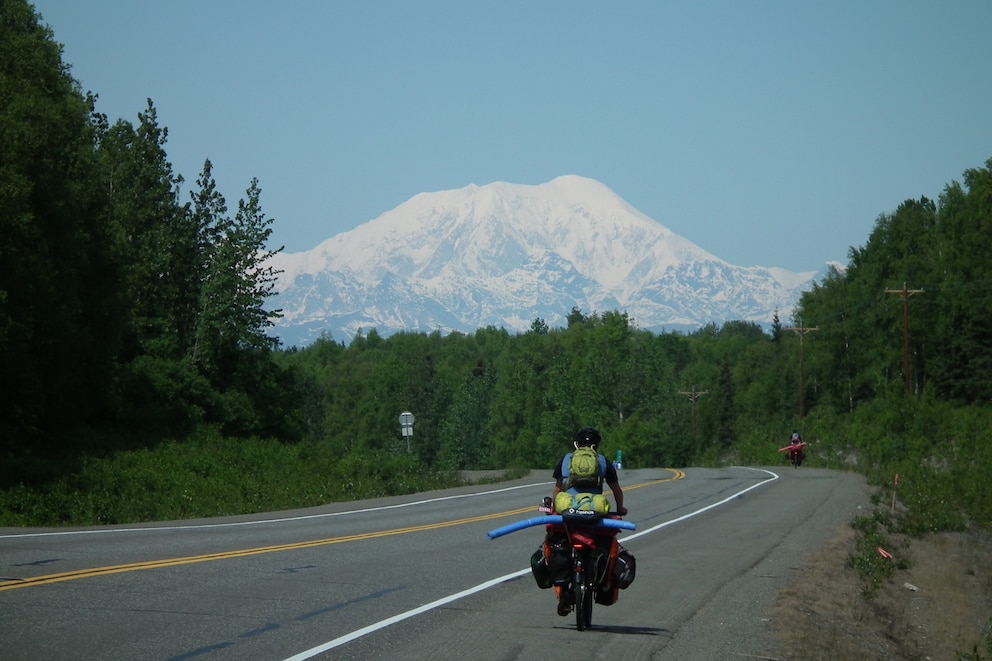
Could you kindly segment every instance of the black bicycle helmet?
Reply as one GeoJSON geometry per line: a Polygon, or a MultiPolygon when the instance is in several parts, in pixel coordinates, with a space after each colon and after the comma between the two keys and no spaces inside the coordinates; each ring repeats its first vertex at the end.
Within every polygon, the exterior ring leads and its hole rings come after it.
{"type": "Polygon", "coordinates": [[[601,436],[598,430],[592,427],[585,427],[576,432],[574,439],[575,443],[580,446],[598,445],[601,441],[601,436]]]}

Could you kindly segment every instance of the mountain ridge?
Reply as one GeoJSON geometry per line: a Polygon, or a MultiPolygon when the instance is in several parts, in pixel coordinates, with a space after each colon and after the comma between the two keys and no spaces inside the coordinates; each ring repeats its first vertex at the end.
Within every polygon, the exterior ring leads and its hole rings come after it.
{"type": "Polygon", "coordinates": [[[498,182],[418,195],[352,230],[330,237],[310,251],[275,254],[271,265],[281,270],[271,308],[284,310],[274,329],[284,344],[306,344],[327,332],[338,341],[372,328],[384,333],[431,330],[470,332],[487,325],[525,331],[538,316],[552,326],[559,325],[574,307],[590,312],[618,309],[628,312],[641,329],[692,328],[714,321],[743,320],[768,323],[776,310],[789,309],[824,270],[796,273],[775,267],[739,267],[727,263],[643,214],[600,182],[576,175],[563,175],[543,184],[527,185],[498,182]]]}

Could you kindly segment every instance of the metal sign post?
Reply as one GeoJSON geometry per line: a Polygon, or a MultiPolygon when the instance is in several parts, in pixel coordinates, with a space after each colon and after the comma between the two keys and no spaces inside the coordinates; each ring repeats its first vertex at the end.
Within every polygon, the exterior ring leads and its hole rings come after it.
{"type": "Polygon", "coordinates": [[[411,452],[410,439],[413,435],[413,429],[414,417],[411,412],[406,411],[400,414],[399,419],[399,424],[400,422],[402,436],[406,438],[407,442],[407,451],[411,452]]]}

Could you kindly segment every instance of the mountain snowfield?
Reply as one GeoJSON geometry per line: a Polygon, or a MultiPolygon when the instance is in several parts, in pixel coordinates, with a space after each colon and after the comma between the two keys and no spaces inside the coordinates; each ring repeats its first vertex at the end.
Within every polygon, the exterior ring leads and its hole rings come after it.
{"type": "Polygon", "coordinates": [[[471,332],[487,326],[525,332],[538,317],[552,327],[565,326],[568,313],[576,306],[586,314],[625,311],[639,328],[659,331],[694,329],[711,322],[742,320],[768,324],[776,311],[787,321],[798,298],[826,270],[797,273],[777,268],[731,266],[638,211],[598,181],[569,174],[540,185],[497,183],[419,195],[353,230],[336,235],[307,252],[276,254],[271,264],[282,272],[268,307],[284,311],[274,330],[285,345],[304,346],[324,334],[339,342],[375,328],[382,336],[401,331],[471,332]]]}

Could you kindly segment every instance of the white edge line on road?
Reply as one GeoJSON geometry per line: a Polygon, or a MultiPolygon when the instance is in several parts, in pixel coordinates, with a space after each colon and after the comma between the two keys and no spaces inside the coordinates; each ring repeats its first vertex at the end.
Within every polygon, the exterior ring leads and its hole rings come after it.
{"type": "Polygon", "coordinates": [[[353,510],[267,519],[208,524],[189,524],[139,527],[135,528],[99,528],[80,530],[35,532],[0,535],[0,539],[97,534],[178,530],[209,529],[279,523],[340,516],[407,507],[449,500],[489,495],[503,492],[540,486],[545,488],[550,482],[541,482],[479,492],[439,497],[404,503],[353,510]]]}
{"type": "Polygon", "coordinates": [[[285,661],[304,661],[333,648],[337,647],[351,641],[435,608],[484,590],[510,580],[531,573],[529,568],[489,580],[476,586],[380,621],[290,657],[285,661]]]}
{"type": "Polygon", "coordinates": [[[633,539],[651,533],[668,526],[679,522],[725,504],[752,490],[779,479],[779,475],[771,471],[756,468],[744,467],[740,467],[769,474],[771,478],[754,484],[718,502],[713,503],[700,509],[668,521],[662,523],[647,529],[624,537],[625,540],[633,539]]]}
{"type": "MultiPolygon", "coordinates": [[[[495,578],[473,587],[372,624],[287,658],[285,661],[304,661],[324,652],[432,609],[485,590],[505,582],[528,574],[532,570],[529,568],[495,578]]],[[[752,485],[722,500],[635,534],[623,537],[625,541],[651,533],[668,526],[700,514],[725,504],[754,489],[779,479],[779,475],[769,470],[746,467],[739,467],[766,473],[772,477],[752,485]]]]}

